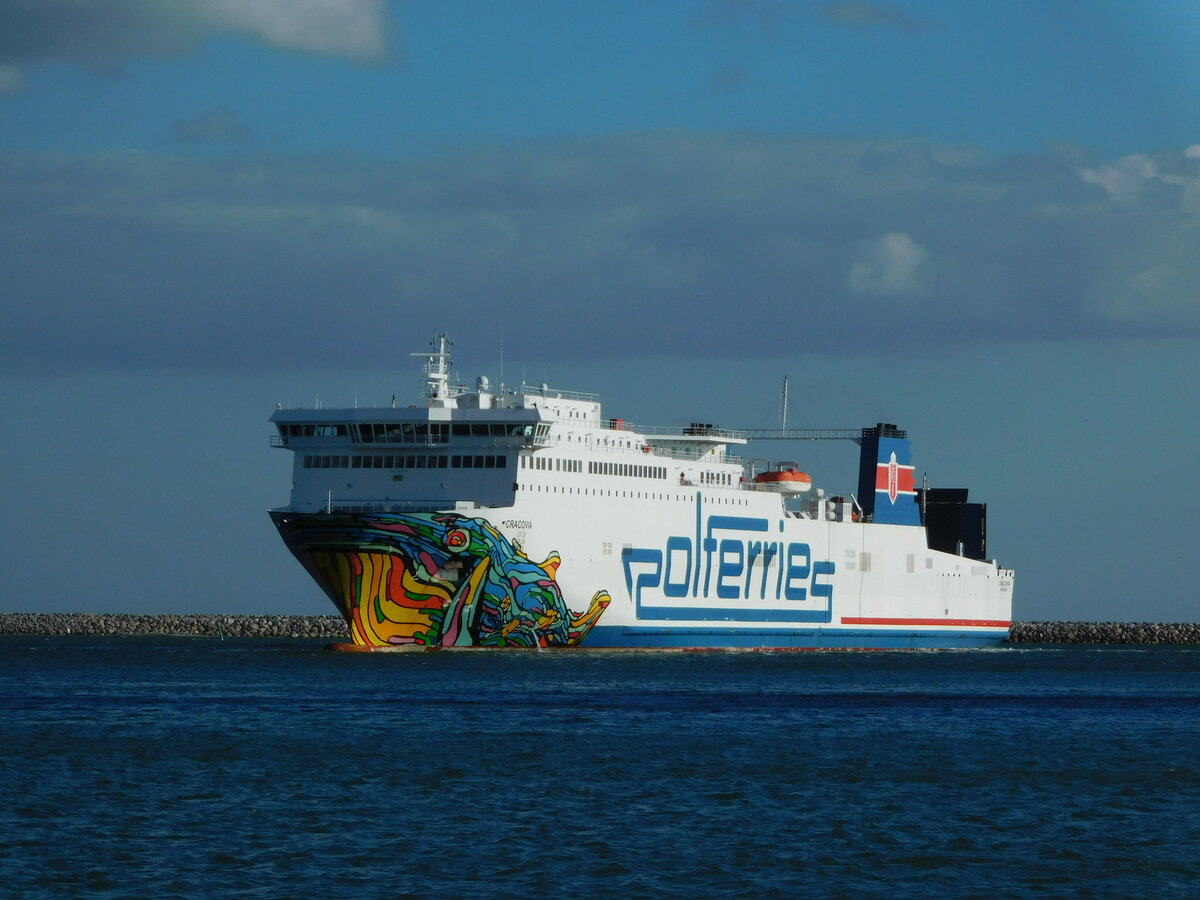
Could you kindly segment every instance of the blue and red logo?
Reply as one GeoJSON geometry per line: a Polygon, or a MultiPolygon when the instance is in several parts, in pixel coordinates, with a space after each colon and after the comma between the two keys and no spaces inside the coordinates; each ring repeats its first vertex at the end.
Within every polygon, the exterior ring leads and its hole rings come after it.
{"type": "Polygon", "coordinates": [[[887,495],[890,504],[894,505],[898,496],[905,495],[915,496],[915,466],[899,463],[895,452],[891,452],[888,460],[878,462],[876,473],[876,494],[882,493],[887,495]]]}

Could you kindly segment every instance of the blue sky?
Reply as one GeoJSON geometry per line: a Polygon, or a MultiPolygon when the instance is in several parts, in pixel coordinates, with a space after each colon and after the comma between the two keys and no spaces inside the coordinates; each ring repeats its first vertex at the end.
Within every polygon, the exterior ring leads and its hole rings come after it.
{"type": "MultiPolygon", "coordinates": [[[[783,374],[793,383],[793,423],[842,428],[893,420],[908,428],[933,484],[966,485],[990,506],[991,552],[1018,570],[1017,619],[1200,619],[1186,526],[1200,499],[1187,455],[1200,437],[1195,396],[1200,342],[1200,7],[1191,2],[718,2],[605,3],[280,0],[0,0],[0,388],[4,393],[4,610],[325,612],[325,602],[277,541],[263,510],[286,501],[289,459],[267,447],[266,417],[276,402],[370,402],[418,390],[408,357],[438,328],[452,331],[463,375],[498,374],[502,330],[506,375],[603,392],[611,413],[651,424],[766,424],[783,374]]],[[[779,447],[835,491],[853,486],[853,448],[779,447]]]]}
{"type": "Polygon", "coordinates": [[[0,117],[3,148],[46,150],[169,149],[172,127],[218,108],[230,109],[250,132],[254,149],[382,154],[390,158],[528,139],[679,129],[740,133],[910,137],[975,145],[1001,152],[1035,152],[1048,142],[1076,142],[1106,156],[1183,147],[1195,139],[1198,116],[1191,91],[1200,75],[1194,41],[1200,30],[1200,10],[1192,2],[1060,2],[952,3],[787,2],[783,0],[576,4],[551,2],[331,3],[259,3],[252,6],[295,21],[287,37],[268,27],[269,14],[220,15],[238,5],[222,2],[154,3],[9,0],[4,18],[11,20],[7,68],[24,87],[10,90],[0,117]],[[341,28],[315,34],[328,7],[347,10],[341,28]]]}

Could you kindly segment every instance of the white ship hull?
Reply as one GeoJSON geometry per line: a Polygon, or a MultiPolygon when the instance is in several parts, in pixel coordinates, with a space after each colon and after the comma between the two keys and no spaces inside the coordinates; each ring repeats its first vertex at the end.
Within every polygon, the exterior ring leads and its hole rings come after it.
{"type": "MultiPolygon", "coordinates": [[[[734,648],[954,648],[994,645],[1008,636],[1013,572],[985,562],[928,549],[923,528],[797,518],[785,511],[777,495],[680,489],[634,497],[578,497],[565,508],[556,485],[544,485],[548,492],[503,509],[443,511],[439,514],[464,526],[486,521],[511,543],[517,556],[532,561],[559,558],[553,577],[566,609],[582,615],[602,593],[609,602],[578,644],[585,647],[734,648]]],[[[404,619],[395,598],[388,598],[386,579],[353,574],[354,565],[340,563],[346,575],[325,588],[365,644],[474,645],[479,640],[462,640],[467,628],[445,644],[438,638],[412,640],[412,633],[386,627],[404,619]],[[390,614],[376,613],[390,602],[390,614]]],[[[402,534],[388,539],[334,541],[328,552],[341,559],[384,551],[403,561],[407,572],[420,567],[420,549],[410,547],[402,534]]],[[[328,535],[330,524],[348,519],[361,522],[409,521],[413,514],[280,514],[310,535],[328,535]]],[[[440,565],[426,564],[424,580],[434,582],[440,565]]],[[[429,635],[425,623],[415,631],[429,635]]]]}
{"type": "Polygon", "coordinates": [[[613,601],[586,639],[586,646],[803,648],[810,647],[957,647],[995,644],[1006,638],[1010,623],[1013,573],[996,565],[927,549],[923,528],[804,519],[787,516],[775,496],[674,492],[665,510],[597,504],[590,515],[564,522],[536,502],[499,520],[531,525],[525,545],[534,559],[558,549],[564,559],[557,580],[571,609],[584,608],[595,584],[609,590],[613,601]],[[587,555],[573,553],[573,548],[598,548],[587,555]]]}

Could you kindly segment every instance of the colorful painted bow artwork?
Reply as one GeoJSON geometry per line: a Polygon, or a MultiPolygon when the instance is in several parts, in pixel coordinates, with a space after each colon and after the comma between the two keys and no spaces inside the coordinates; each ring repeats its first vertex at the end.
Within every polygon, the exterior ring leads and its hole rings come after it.
{"type": "Polygon", "coordinates": [[[392,645],[530,647],[570,646],[580,642],[610,603],[609,593],[597,591],[585,613],[573,614],[567,607],[555,578],[561,559],[553,553],[541,564],[533,562],[486,520],[446,513],[339,515],[279,519],[279,527],[287,544],[345,615],[356,643],[372,646],[392,645]]]}

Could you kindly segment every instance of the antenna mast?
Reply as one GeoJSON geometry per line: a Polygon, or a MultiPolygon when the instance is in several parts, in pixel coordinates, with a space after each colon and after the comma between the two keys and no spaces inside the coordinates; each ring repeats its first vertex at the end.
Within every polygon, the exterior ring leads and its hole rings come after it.
{"type": "Polygon", "coordinates": [[[423,357],[427,360],[423,370],[426,380],[425,398],[428,406],[449,407],[457,406],[454,402],[455,392],[449,383],[451,359],[450,348],[452,343],[443,332],[435,335],[431,343],[432,351],[423,353],[411,353],[410,356],[423,357]]]}

